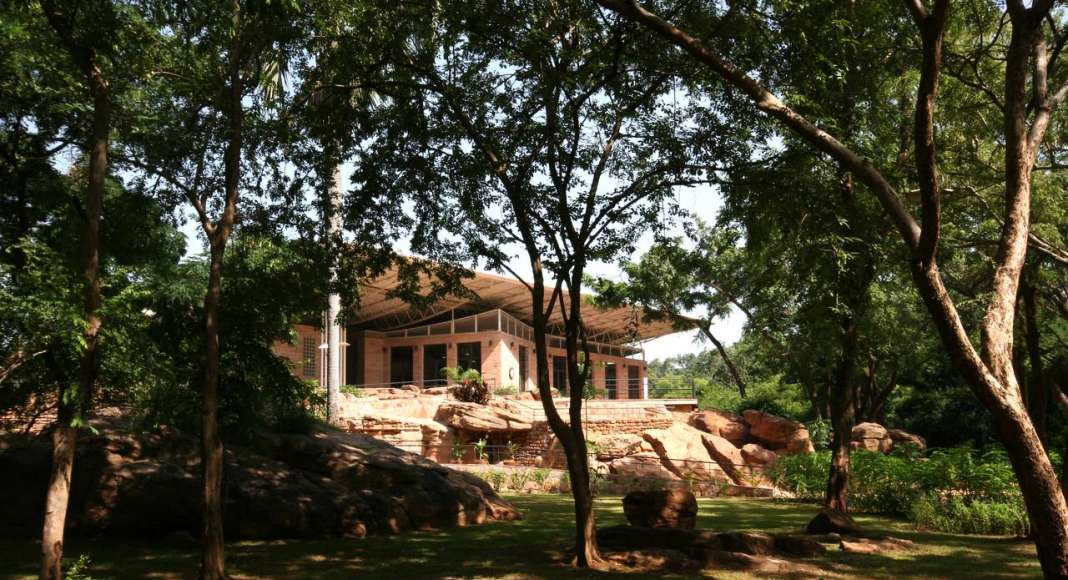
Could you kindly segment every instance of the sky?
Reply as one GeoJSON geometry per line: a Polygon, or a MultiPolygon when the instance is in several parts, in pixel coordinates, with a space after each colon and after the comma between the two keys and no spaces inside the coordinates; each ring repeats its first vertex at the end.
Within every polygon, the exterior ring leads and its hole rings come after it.
{"type": "MultiPolygon", "coordinates": [[[[670,335],[647,341],[642,344],[646,361],[651,361],[678,355],[703,352],[711,346],[699,339],[699,333],[695,330],[670,335]]],[[[677,190],[676,195],[680,207],[707,222],[713,222],[722,204],[721,198],[712,187],[702,186],[677,190]]],[[[726,345],[732,344],[740,338],[744,323],[744,315],[734,310],[731,315],[713,324],[712,331],[718,339],[726,345]]],[[[198,224],[190,215],[181,228],[187,239],[187,254],[193,255],[204,252],[198,224]]],[[[588,265],[588,271],[590,275],[621,281],[625,276],[617,264],[596,262],[588,265]]],[[[520,275],[527,275],[530,269],[525,257],[516,255],[508,265],[520,275]]],[[[641,238],[631,260],[636,260],[649,249],[653,241],[651,231],[641,238]]],[[[407,243],[402,240],[396,245],[399,252],[406,253],[407,243]]],[[[352,168],[343,166],[343,178],[347,181],[352,168]]]]}

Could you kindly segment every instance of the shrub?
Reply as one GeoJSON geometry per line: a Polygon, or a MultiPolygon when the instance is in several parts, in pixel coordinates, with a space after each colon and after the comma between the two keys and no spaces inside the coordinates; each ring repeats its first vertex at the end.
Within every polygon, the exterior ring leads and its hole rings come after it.
{"type": "Polygon", "coordinates": [[[518,470],[514,471],[510,474],[509,483],[511,489],[515,491],[522,491],[531,477],[531,471],[523,469],[525,470],[518,470]]]}
{"type": "Polygon", "coordinates": [[[551,474],[550,470],[546,468],[536,468],[533,473],[533,477],[539,488],[543,490],[546,482],[551,474]]]}
{"type": "MultiPolygon", "coordinates": [[[[925,458],[909,447],[887,454],[856,450],[851,455],[850,504],[857,511],[907,517],[918,524],[935,529],[949,532],[1019,534],[1028,529],[1027,517],[1013,472],[1003,451],[978,452],[966,447],[935,451],[925,458]]],[[[774,482],[805,500],[822,500],[829,470],[830,451],[822,451],[812,454],[781,457],[768,472],[774,482]]]]}
{"type": "Polygon", "coordinates": [[[505,475],[498,471],[491,471],[487,473],[487,480],[495,491],[499,492],[504,489],[505,475]]]}
{"type": "Polygon", "coordinates": [[[505,396],[514,395],[519,392],[517,385],[504,385],[494,389],[493,394],[497,396],[505,396]]]}
{"type": "Polygon", "coordinates": [[[1004,502],[998,501],[968,501],[960,497],[939,498],[933,495],[925,495],[913,504],[909,515],[910,519],[920,526],[947,532],[970,534],[1029,536],[1030,532],[1030,525],[1022,499],[1004,502]]]}
{"type": "Polygon", "coordinates": [[[463,369],[459,367],[445,367],[443,372],[449,381],[458,385],[452,391],[456,399],[462,402],[476,403],[486,405],[489,401],[489,392],[478,370],[470,369],[463,369]]]}

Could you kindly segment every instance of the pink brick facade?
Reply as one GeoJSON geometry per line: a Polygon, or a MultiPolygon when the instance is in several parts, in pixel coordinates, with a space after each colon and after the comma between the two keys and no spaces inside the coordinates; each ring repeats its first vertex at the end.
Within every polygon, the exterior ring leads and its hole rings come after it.
{"type": "MultiPolygon", "coordinates": [[[[343,376],[343,382],[354,385],[382,385],[395,382],[399,375],[416,385],[427,386],[442,378],[424,368],[426,348],[444,349],[446,366],[454,367],[459,364],[459,352],[462,347],[472,351],[472,344],[477,342],[480,353],[480,371],[491,388],[513,388],[519,391],[536,391],[536,358],[534,345],[525,326],[519,323],[501,311],[497,311],[495,327],[512,331],[496,330],[413,336],[389,336],[398,333],[349,330],[343,349],[347,369],[343,376]],[[393,369],[393,361],[398,361],[406,368],[393,369]],[[520,359],[524,354],[527,361],[523,366],[520,359]],[[526,377],[521,376],[525,367],[526,377]]],[[[624,349],[611,345],[598,345],[596,349],[610,352],[591,352],[592,382],[598,397],[623,400],[645,398],[646,366],[643,360],[624,356],[624,349]],[[615,390],[610,389],[608,374],[615,369],[615,390]]],[[[319,379],[323,362],[320,329],[310,325],[298,325],[296,329],[296,344],[276,343],[275,351],[292,362],[294,373],[306,379],[319,379]],[[307,349],[313,341],[316,348],[307,349]]],[[[550,339],[549,358],[551,385],[565,393],[564,385],[558,385],[566,350],[561,348],[558,336],[550,339]]],[[[486,320],[489,313],[482,313],[481,319],[486,320]]]]}

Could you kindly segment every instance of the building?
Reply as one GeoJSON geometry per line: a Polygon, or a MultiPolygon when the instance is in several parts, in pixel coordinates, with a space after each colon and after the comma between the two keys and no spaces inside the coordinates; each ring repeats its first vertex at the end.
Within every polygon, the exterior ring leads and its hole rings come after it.
{"type": "MultiPolygon", "coordinates": [[[[388,294],[398,281],[396,270],[389,272],[361,287],[361,309],[349,315],[342,336],[341,374],[343,383],[356,386],[396,386],[410,384],[426,387],[444,385],[443,368],[459,367],[479,370],[489,388],[522,391],[536,390],[531,298],[527,286],[515,279],[481,272],[464,282],[471,296],[444,298],[423,309],[414,311],[409,304],[388,294]]],[[[670,321],[644,321],[641,312],[631,307],[600,308],[587,301],[583,308],[583,320],[588,333],[592,365],[592,383],[599,398],[626,400],[648,398],[646,365],[639,342],[678,331],[670,321]]],[[[298,324],[296,344],[276,343],[275,351],[293,362],[294,372],[303,378],[324,382],[326,351],[321,325],[298,324]]],[[[549,352],[551,385],[566,396],[572,391],[567,379],[562,317],[557,307],[549,323],[549,352]]]]}

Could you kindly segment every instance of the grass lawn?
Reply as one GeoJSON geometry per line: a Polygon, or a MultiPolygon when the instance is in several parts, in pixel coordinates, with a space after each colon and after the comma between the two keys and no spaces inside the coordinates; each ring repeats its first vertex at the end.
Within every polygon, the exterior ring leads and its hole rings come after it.
{"type": "MultiPolygon", "coordinates": [[[[228,566],[234,577],[309,578],[484,578],[569,578],[606,577],[610,574],[580,573],[556,563],[569,544],[573,531],[570,497],[550,495],[508,497],[527,515],[523,521],[361,540],[329,539],[241,542],[227,545],[228,566]]],[[[877,555],[846,554],[835,550],[809,562],[825,570],[828,577],[899,578],[969,578],[1036,577],[1040,575],[1032,543],[1016,539],[919,532],[906,522],[862,516],[858,520],[870,531],[886,532],[916,542],[911,550],[877,555]]],[[[198,546],[150,542],[103,540],[73,540],[66,547],[71,560],[84,553],[93,560],[88,574],[95,578],[177,578],[194,576],[198,562],[198,546]]],[[[814,506],[755,499],[702,499],[698,527],[721,530],[744,529],[784,532],[800,530],[815,511],[814,506]]],[[[40,545],[31,541],[0,538],[0,576],[16,578],[36,577],[40,545]]],[[[598,499],[597,515],[600,525],[625,523],[619,496],[598,499]]],[[[719,578],[751,578],[742,572],[708,572],[707,576],[719,578]]],[[[690,577],[690,573],[657,577],[690,577]]],[[[632,573],[631,578],[648,577],[632,573]]]]}

